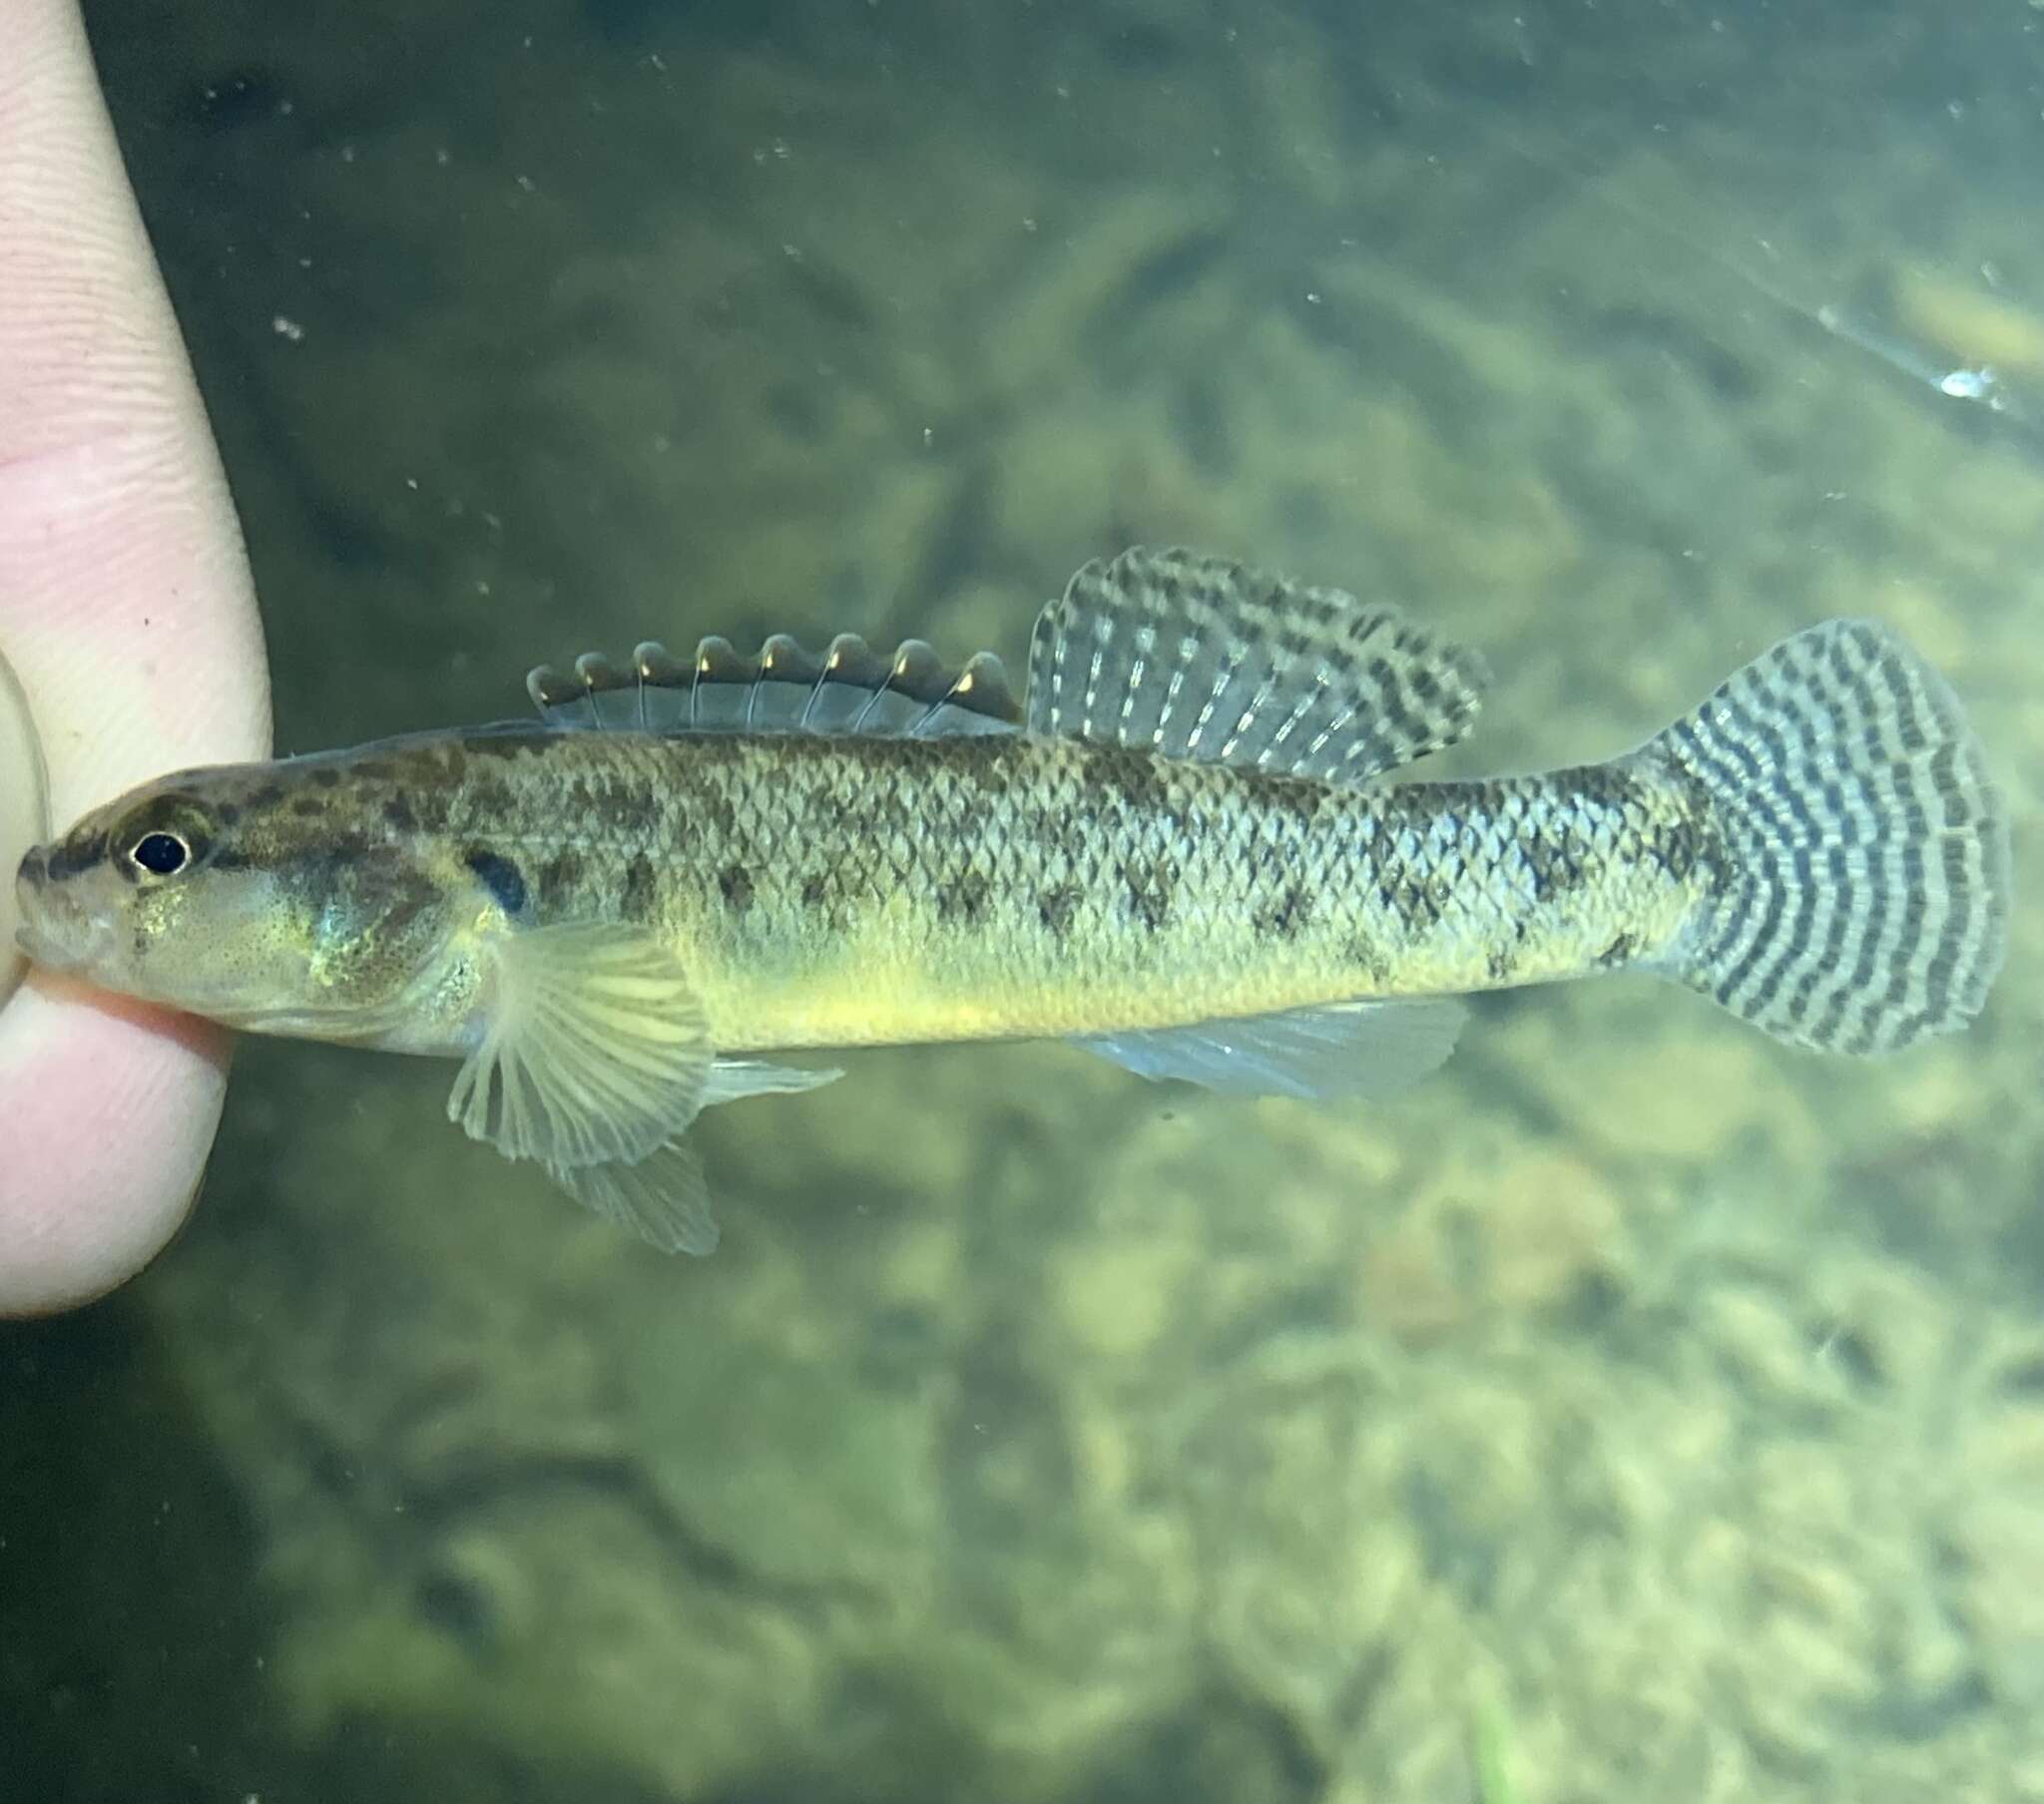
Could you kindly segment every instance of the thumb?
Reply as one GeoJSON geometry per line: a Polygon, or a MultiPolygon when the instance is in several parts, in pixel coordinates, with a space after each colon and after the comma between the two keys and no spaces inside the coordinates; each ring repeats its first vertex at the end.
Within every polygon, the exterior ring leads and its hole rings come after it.
{"type": "MultiPolygon", "coordinates": [[[[48,774],[51,826],[141,779],[184,764],[264,755],[268,705],[258,623],[226,481],[118,154],[73,0],[0,0],[0,658],[17,676],[48,774]]],[[[0,1312],[53,1307],[105,1290],[142,1264],[173,1231],[199,1179],[224,1086],[220,1043],[209,1031],[137,1007],[108,1003],[36,978],[0,1006],[0,1115],[11,1130],[0,1166],[0,1312]]],[[[33,762],[11,757],[0,768],[0,833],[43,832],[31,795],[33,762]]],[[[10,891],[20,846],[5,845],[0,879],[10,891]]]]}

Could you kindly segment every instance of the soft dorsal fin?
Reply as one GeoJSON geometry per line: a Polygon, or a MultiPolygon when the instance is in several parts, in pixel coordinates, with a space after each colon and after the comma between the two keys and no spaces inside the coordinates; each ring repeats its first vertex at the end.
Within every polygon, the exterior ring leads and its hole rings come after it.
{"type": "Polygon", "coordinates": [[[956,669],[944,664],[926,643],[909,639],[888,659],[847,633],[816,656],[785,635],[770,636],[755,658],[746,658],[720,637],[701,640],[693,661],[684,665],[652,641],[638,646],[628,670],[592,653],[577,659],[572,675],[537,666],[527,677],[528,692],[548,725],[569,729],[658,732],[725,731],[856,733],[895,737],[929,737],[1014,730],[1021,715],[998,657],[983,652],[956,669]]]}
{"type": "Polygon", "coordinates": [[[1300,586],[1237,564],[1179,549],[1154,552],[1138,547],[1083,567],[1036,621],[1030,655],[1024,727],[1032,733],[1076,736],[1186,758],[1347,783],[1360,783],[1457,741],[1473,721],[1488,675],[1480,658],[1417,627],[1391,606],[1363,603],[1340,591],[1300,586]]]}

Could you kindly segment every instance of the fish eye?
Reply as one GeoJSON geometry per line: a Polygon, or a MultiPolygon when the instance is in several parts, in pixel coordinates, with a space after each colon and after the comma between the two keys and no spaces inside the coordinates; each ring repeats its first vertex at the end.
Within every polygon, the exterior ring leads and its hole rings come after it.
{"type": "Polygon", "coordinates": [[[174,875],[190,861],[191,847],[183,837],[173,832],[157,830],[144,834],[131,848],[129,856],[138,867],[154,876],[165,877],[174,875]]]}
{"type": "Polygon", "coordinates": [[[105,843],[106,855],[120,873],[132,882],[147,883],[173,878],[202,866],[211,855],[215,827],[210,812],[187,796],[157,796],[129,814],[112,828],[105,843]]]}

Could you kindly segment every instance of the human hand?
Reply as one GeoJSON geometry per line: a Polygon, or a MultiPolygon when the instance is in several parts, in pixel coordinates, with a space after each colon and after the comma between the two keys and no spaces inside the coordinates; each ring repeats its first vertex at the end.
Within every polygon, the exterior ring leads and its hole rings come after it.
{"type": "Polygon", "coordinates": [[[95,1296],[132,1274],[164,1244],[190,1206],[219,1118],[226,1046],[213,1028],[34,973],[14,992],[12,877],[31,833],[58,828],[138,781],[184,765],[265,756],[269,713],[259,623],[225,478],[99,94],[75,0],[0,0],[0,658],[14,672],[47,766],[50,820],[37,822],[37,770],[7,730],[7,684],[0,682],[0,1314],[46,1311],[95,1296]]]}

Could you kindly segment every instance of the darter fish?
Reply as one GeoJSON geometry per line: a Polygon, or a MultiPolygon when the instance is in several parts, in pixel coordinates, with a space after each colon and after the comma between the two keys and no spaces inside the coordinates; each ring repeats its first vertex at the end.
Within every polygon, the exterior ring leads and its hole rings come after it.
{"type": "Polygon", "coordinates": [[[1731,677],[1695,711],[1622,757],[1538,774],[1463,781],[1384,780],[1468,730],[1485,680],[1481,662],[1389,608],[1190,553],[1136,550],[1083,568],[1036,622],[1021,704],[989,654],[950,670],[917,641],[884,660],[847,635],[817,658],[778,636],[749,660],[713,638],[686,664],[642,645],[628,671],[585,657],[570,676],[533,672],[537,721],[404,736],[340,751],[171,774],[95,812],[21,866],[24,949],[44,965],[237,1027],[460,1059],[448,1112],[465,1128],[661,1246],[706,1252],[716,1239],[699,1166],[678,1138],[705,1106],[833,1079],[762,1056],[871,1044],[1064,1036],[1147,1076],[1300,1098],[1381,1093],[1447,1057],[1468,992],[1631,969],[1689,984],[1785,1042],[1852,1054],[1884,1053],[1961,1026],[1979,1010],[2003,957],[2010,886],[2007,814],[1946,684],[1880,625],[1835,620],[1791,637],[1731,677]]]}

